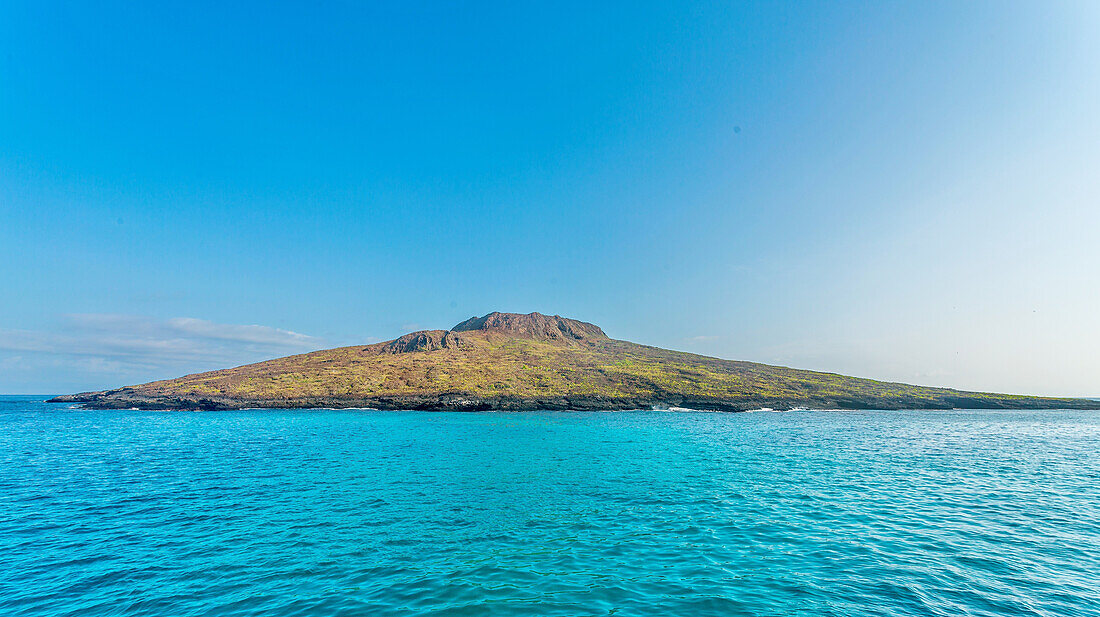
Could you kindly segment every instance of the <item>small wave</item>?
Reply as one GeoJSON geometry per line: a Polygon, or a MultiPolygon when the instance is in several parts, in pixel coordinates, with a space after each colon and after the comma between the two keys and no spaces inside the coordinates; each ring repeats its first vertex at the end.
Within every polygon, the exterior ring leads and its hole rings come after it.
{"type": "Polygon", "coordinates": [[[676,406],[662,406],[654,405],[652,411],[674,412],[711,413],[719,412],[719,410],[702,409],[676,406]]]}

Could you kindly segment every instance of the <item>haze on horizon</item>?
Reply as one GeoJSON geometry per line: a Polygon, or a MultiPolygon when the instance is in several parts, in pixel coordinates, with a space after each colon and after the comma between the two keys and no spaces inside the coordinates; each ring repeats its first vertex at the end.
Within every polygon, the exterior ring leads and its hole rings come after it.
{"type": "Polygon", "coordinates": [[[725,2],[451,6],[435,2],[409,5],[197,3],[148,5],[12,1],[0,11],[0,393],[56,393],[115,387],[332,346],[379,341],[421,328],[442,328],[493,310],[554,313],[598,324],[612,337],[684,351],[917,384],[1037,395],[1100,396],[1100,173],[1100,9],[1088,2],[854,3],[844,6],[725,2]]]}

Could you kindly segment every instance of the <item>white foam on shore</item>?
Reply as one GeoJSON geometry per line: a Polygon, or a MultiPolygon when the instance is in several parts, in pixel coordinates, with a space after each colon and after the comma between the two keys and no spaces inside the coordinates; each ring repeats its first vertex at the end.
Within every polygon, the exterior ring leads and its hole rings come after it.
{"type": "Polygon", "coordinates": [[[721,410],[702,409],[672,406],[664,407],[653,405],[650,410],[652,411],[673,412],[711,413],[727,413],[721,410]]]}

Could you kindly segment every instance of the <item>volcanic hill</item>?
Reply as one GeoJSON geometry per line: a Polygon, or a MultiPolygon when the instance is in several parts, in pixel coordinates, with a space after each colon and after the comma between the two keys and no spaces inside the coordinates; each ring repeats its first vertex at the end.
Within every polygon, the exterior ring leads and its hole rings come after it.
{"type": "Polygon", "coordinates": [[[982,393],[883,382],[833,374],[702,356],[611,339],[596,325],[557,316],[495,312],[465,321],[448,330],[429,330],[410,333],[388,342],[305,353],[248,365],[111,390],[56,397],[51,402],[78,402],[92,408],[192,409],[305,408],[319,407],[438,410],[614,410],[660,407],[682,407],[708,410],[739,411],[763,408],[782,410],[800,407],[819,409],[915,409],[988,408],[997,409],[1100,408],[1100,401],[982,393]]]}

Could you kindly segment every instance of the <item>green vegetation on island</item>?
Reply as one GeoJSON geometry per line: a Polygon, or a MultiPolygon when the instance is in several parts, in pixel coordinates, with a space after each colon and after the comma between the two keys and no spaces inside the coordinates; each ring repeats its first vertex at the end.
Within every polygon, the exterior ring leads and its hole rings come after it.
{"type": "Polygon", "coordinates": [[[92,408],[209,409],[313,407],[444,410],[605,410],[670,407],[733,411],[762,408],[867,409],[930,409],[975,408],[997,409],[1100,408],[1100,401],[970,392],[885,382],[748,362],[725,360],[609,339],[598,326],[557,316],[494,313],[457,324],[453,329],[414,332],[388,342],[326,350],[113,390],[62,396],[51,401],[78,402],[92,408]]]}

